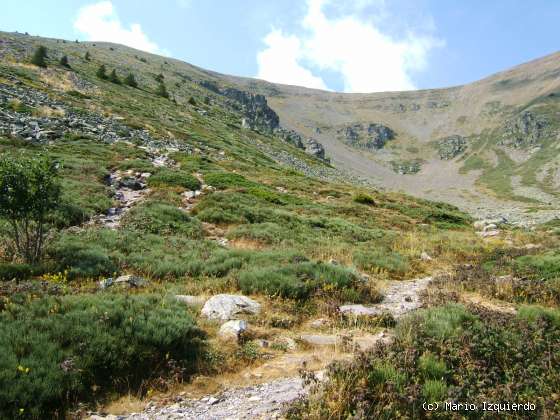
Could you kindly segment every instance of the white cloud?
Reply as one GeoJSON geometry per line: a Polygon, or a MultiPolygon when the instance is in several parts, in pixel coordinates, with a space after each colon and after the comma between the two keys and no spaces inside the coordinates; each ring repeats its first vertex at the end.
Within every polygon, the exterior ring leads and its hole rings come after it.
{"type": "Polygon", "coordinates": [[[154,53],[163,52],[143,31],[140,24],[136,23],[131,24],[129,28],[124,27],[120,20],[111,1],[103,1],[85,6],[79,10],[78,15],[74,23],[74,28],[85,36],[89,41],[102,41],[120,43],[141,50],[154,53]]]}
{"type": "MultiPolygon", "coordinates": [[[[415,89],[410,73],[423,70],[427,67],[427,55],[434,47],[442,45],[442,41],[429,36],[416,34],[412,32],[402,39],[396,39],[388,34],[382,32],[377,24],[362,18],[359,12],[368,4],[368,0],[358,0],[354,4],[354,13],[334,18],[327,17],[323,9],[331,0],[307,0],[307,13],[301,23],[303,31],[298,35],[286,35],[274,28],[265,38],[266,49],[258,53],[257,58],[259,71],[257,77],[274,82],[300,85],[308,87],[320,87],[325,85],[321,77],[314,73],[302,63],[308,63],[316,73],[324,70],[334,72],[341,76],[345,92],[367,92],[415,89]]],[[[384,4],[377,2],[376,6],[380,7],[384,4]]]]}
{"type": "Polygon", "coordinates": [[[267,47],[257,54],[257,60],[259,71],[258,78],[278,83],[291,84],[313,88],[322,89],[328,89],[322,79],[313,75],[309,70],[301,66],[298,61],[302,56],[301,41],[295,36],[286,36],[281,31],[273,30],[265,37],[264,41],[267,47]]]}

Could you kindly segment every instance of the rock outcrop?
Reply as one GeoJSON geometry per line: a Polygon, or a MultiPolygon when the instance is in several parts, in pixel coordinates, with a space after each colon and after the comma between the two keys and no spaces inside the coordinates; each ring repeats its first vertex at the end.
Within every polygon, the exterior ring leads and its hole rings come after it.
{"type": "Polygon", "coordinates": [[[371,123],[367,126],[361,123],[357,123],[338,130],[337,133],[343,138],[345,142],[353,147],[371,150],[378,150],[383,148],[387,142],[395,137],[395,134],[392,129],[384,125],[376,123],[371,123]]]}
{"type": "Polygon", "coordinates": [[[501,144],[515,148],[519,148],[533,146],[539,143],[542,139],[551,134],[549,129],[551,124],[542,116],[536,115],[530,111],[524,111],[515,118],[506,121],[502,138],[501,144]]]}
{"type": "Polygon", "coordinates": [[[451,160],[465,151],[467,147],[467,139],[459,135],[453,135],[448,137],[443,138],[438,141],[438,152],[440,159],[445,160],[451,160]]]}
{"type": "Polygon", "coordinates": [[[282,128],[278,128],[275,130],[275,134],[284,141],[294,146],[303,150],[307,153],[317,158],[325,161],[329,161],[325,156],[325,150],[322,144],[316,140],[312,138],[308,138],[304,139],[300,134],[293,130],[289,130],[282,128]]]}

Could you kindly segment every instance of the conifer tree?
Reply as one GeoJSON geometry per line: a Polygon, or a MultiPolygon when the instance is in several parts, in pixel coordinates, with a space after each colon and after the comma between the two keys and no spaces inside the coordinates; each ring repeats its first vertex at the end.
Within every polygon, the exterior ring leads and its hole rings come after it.
{"type": "Polygon", "coordinates": [[[156,94],[160,96],[165,98],[169,98],[169,94],[163,82],[160,82],[158,85],[156,92],[156,94]]]}
{"type": "Polygon", "coordinates": [[[71,68],[69,64],[68,57],[65,55],[61,57],[60,61],[60,65],[61,65],[67,68],[71,68]]]}
{"type": "Polygon", "coordinates": [[[35,65],[43,68],[47,67],[45,59],[47,56],[47,51],[46,47],[42,46],[39,46],[36,50],[31,60],[31,63],[35,65]]]}
{"type": "Polygon", "coordinates": [[[106,80],[107,78],[106,69],[105,65],[102,64],[98,69],[96,73],[97,77],[101,79],[106,80]]]}
{"type": "Polygon", "coordinates": [[[117,74],[115,69],[113,69],[110,74],[109,79],[112,83],[119,84],[121,84],[122,83],[117,74]]]}
{"type": "Polygon", "coordinates": [[[131,73],[129,73],[124,80],[124,83],[129,86],[135,88],[139,87],[138,86],[138,84],[136,80],[134,75],[131,73]]]}

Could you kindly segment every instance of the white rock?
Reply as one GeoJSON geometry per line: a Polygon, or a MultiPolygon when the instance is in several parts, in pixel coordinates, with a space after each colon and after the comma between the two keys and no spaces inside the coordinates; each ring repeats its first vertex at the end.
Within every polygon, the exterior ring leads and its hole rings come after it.
{"type": "Polygon", "coordinates": [[[323,318],[319,318],[310,322],[309,325],[310,327],[315,329],[319,329],[325,326],[329,323],[328,319],[323,318]]]}
{"type": "Polygon", "coordinates": [[[423,261],[432,261],[433,258],[427,253],[425,251],[421,253],[420,259],[423,261]]]}
{"type": "Polygon", "coordinates": [[[201,314],[209,319],[226,320],[232,319],[242,314],[259,314],[261,307],[259,303],[243,295],[235,295],[219,294],[221,295],[216,295],[207,300],[202,309],[201,314]]]}
{"type": "Polygon", "coordinates": [[[221,338],[225,340],[238,340],[240,335],[241,334],[248,329],[248,325],[246,321],[242,320],[230,320],[223,324],[220,328],[218,335],[221,338]]]}

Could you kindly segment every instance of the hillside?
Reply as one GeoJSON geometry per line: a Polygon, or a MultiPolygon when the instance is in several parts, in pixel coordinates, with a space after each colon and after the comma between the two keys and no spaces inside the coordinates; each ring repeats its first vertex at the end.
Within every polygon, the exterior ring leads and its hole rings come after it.
{"type": "Polygon", "coordinates": [[[444,89],[364,94],[348,94],[327,92],[233,77],[226,78],[250,90],[265,94],[271,107],[278,113],[282,124],[322,143],[335,166],[349,170],[389,190],[399,190],[418,196],[452,203],[480,217],[501,215],[519,221],[552,218],[558,212],[560,183],[559,154],[560,52],[497,74],[471,84],[444,89]],[[376,126],[384,126],[391,131],[390,138],[376,126]]]}
{"type": "MultiPolygon", "coordinates": [[[[356,150],[347,159],[363,159],[361,150],[372,148],[386,157],[381,169],[400,150],[411,149],[399,159],[430,155],[432,133],[396,117],[395,104],[418,105],[427,122],[432,112],[451,112],[444,107],[424,109],[429,103],[449,101],[450,95],[434,99],[429,92],[367,95],[342,95],[274,85],[216,74],[171,58],[145,53],[118,44],[67,41],[0,32],[0,354],[0,418],[163,418],[331,418],[416,416],[424,400],[531,401],[538,416],[556,417],[560,411],[557,395],[560,359],[558,221],[518,227],[501,218],[478,220],[451,204],[375,187],[377,179],[340,163],[342,150],[356,150]],[[345,109],[363,100],[360,119],[345,109]],[[340,147],[338,136],[350,137],[353,148],[340,147]]],[[[514,168],[494,168],[485,160],[492,151],[503,160],[511,150],[488,139],[471,143],[455,159],[432,162],[478,171],[480,189],[483,181],[533,167],[538,151],[514,168]],[[477,146],[480,160],[472,161],[477,146]]],[[[555,124],[529,118],[539,132],[532,137],[548,160],[554,147],[549,132],[555,124]]],[[[448,128],[432,128],[437,136],[458,135],[446,145],[453,154],[470,130],[456,132],[452,118],[448,128]]],[[[419,173],[399,176],[391,169],[383,169],[395,183],[419,179],[428,166],[424,161],[419,173]]],[[[532,205],[534,221],[547,217],[540,203],[521,201],[515,206],[532,205]]],[[[536,109],[555,106],[556,98],[547,96],[530,107],[537,119],[536,109]]],[[[488,132],[499,128],[501,117],[489,116],[480,122],[488,132]]],[[[460,96],[461,87],[437,93],[460,96]]],[[[497,204],[491,184],[485,199],[497,204]]],[[[545,189],[548,177],[536,184],[545,189]]]]}

